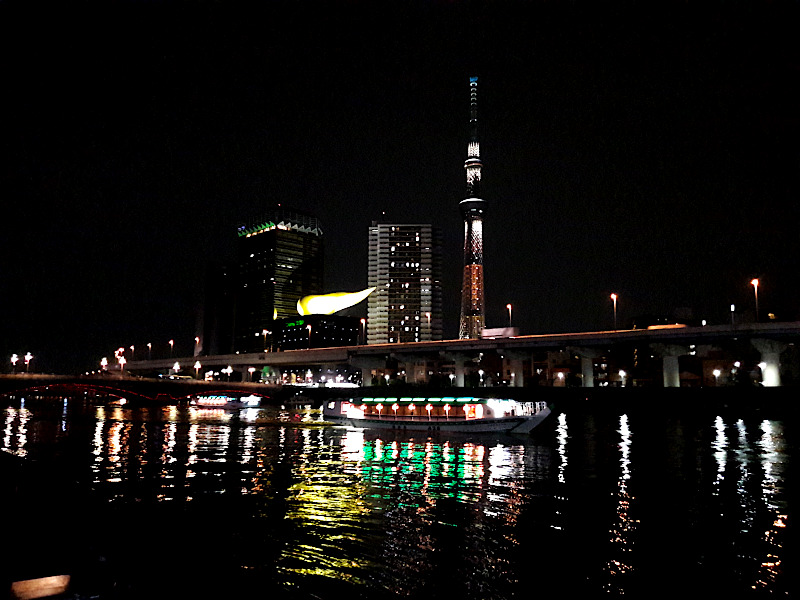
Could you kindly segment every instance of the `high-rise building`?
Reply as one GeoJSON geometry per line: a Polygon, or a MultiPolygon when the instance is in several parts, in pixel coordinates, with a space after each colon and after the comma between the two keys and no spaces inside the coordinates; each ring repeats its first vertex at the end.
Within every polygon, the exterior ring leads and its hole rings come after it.
{"type": "Polygon", "coordinates": [[[467,186],[466,198],[460,202],[460,208],[463,219],[465,233],[463,255],[464,259],[459,338],[464,339],[480,338],[485,325],[483,256],[483,217],[487,203],[481,197],[481,164],[477,128],[477,95],[478,77],[471,77],[469,81],[470,103],[470,133],[467,156],[465,163],[467,186]]]}
{"type": "Polygon", "coordinates": [[[244,352],[261,351],[271,348],[274,320],[297,316],[297,301],[304,296],[323,293],[323,234],[318,218],[300,212],[278,207],[252,218],[238,227],[236,271],[234,275],[235,292],[234,296],[233,339],[234,350],[244,352]]]}
{"type": "Polygon", "coordinates": [[[441,250],[441,234],[439,229],[427,224],[398,224],[373,222],[369,229],[369,249],[368,286],[377,288],[368,298],[367,344],[416,342],[442,339],[441,250]]]}

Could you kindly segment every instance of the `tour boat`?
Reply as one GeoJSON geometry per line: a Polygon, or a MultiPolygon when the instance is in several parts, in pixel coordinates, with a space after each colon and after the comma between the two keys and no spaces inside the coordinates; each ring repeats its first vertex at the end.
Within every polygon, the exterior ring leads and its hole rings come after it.
{"type": "Polygon", "coordinates": [[[208,395],[202,395],[195,397],[190,400],[190,404],[198,408],[221,409],[233,409],[252,408],[259,407],[261,401],[261,397],[256,395],[242,396],[215,395],[210,394],[208,395]]]}
{"type": "Polygon", "coordinates": [[[529,433],[552,412],[545,402],[521,402],[509,399],[465,397],[364,397],[360,398],[329,399],[323,402],[322,418],[327,421],[365,428],[423,430],[453,432],[494,432],[529,433]]]}

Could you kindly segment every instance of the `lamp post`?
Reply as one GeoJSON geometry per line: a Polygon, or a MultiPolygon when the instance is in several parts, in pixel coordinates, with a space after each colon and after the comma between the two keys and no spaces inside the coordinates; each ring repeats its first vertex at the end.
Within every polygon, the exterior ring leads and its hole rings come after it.
{"type": "Polygon", "coordinates": [[[718,379],[721,373],[720,369],[714,369],[713,371],[713,375],[715,379],[715,387],[719,386],[718,385],[718,379]]]}
{"type": "Polygon", "coordinates": [[[195,336],[194,341],[195,341],[194,352],[194,356],[196,356],[199,354],[200,342],[200,338],[199,336],[195,336]]]}
{"type": "Polygon", "coordinates": [[[120,356],[118,359],[118,360],[120,367],[120,371],[123,372],[124,370],[124,365],[126,364],[127,360],[124,356],[120,356]]]}
{"type": "Polygon", "coordinates": [[[362,344],[366,344],[366,321],[365,317],[360,319],[361,329],[361,342],[362,344]]]}
{"type": "Polygon", "coordinates": [[[250,380],[252,383],[253,379],[253,375],[256,369],[252,366],[248,368],[248,371],[250,375],[250,380]]]}
{"type": "Polygon", "coordinates": [[[130,346],[131,354],[131,360],[134,360],[134,350],[135,346],[133,345],[130,346]]]}
{"type": "Polygon", "coordinates": [[[196,372],[196,379],[199,379],[199,369],[201,368],[201,364],[198,359],[198,361],[195,362],[194,367],[194,368],[196,372]]]}
{"type": "Polygon", "coordinates": [[[758,295],[759,279],[755,278],[750,281],[754,288],[755,300],[755,321],[759,323],[759,306],[758,295]]]}
{"type": "Polygon", "coordinates": [[[29,364],[33,357],[31,353],[27,352],[24,358],[26,367],[26,372],[30,371],[29,370],[29,364]]]}
{"type": "Polygon", "coordinates": [[[170,352],[170,358],[172,358],[173,354],[174,342],[173,338],[169,340],[170,352]]]}
{"type": "Polygon", "coordinates": [[[613,312],[614,326],[614,330],[617,330],[617,299],[618,297],[616,293],[612,293],[610,296],[613,302],[613,312]]]}
{"type": "Polygon", "coordinates": [[[12,369],[14,374],[16,373],[16,365],[19,359],[18,355],[15,353],[12,355],[10,360],[12,365],[12,369]]]}
{"type": "Polygon", "coordinates": [[[151,357],[152,343],[147,342],[148,354],[148,360],[151,360],[151,357]]]}
{"type": "Polygon", "coordinates": [[[172,367],[174,372],[175,373],[177,374],[180,370],[180,365],[178,361],[176,361],[172,367]]]}
{"type": "Polygon", "coordinates": [[[307,326],[308,334],[308,347],[310,350],[311,346],[311,335],[312,327],[309,323],[307,326]]]}
{"type": "Polygon", "coordinates": [[[731,317],[731,323],[732,327],[735,326],[735,305],[731,303],[730,307],[731,317]]]}
{"type": "Polygon", "coordinates": [[[509,329],[512,325],[512,306],[509,302],[506,307],[508,311],[508,317],[509,329]]]}
{"type": "Polygon", "coordinates": [[[100,362],[100,365],[103,371],[106,371],[108,366],[108,359],[105,357],[103,357],[100,362]]]}

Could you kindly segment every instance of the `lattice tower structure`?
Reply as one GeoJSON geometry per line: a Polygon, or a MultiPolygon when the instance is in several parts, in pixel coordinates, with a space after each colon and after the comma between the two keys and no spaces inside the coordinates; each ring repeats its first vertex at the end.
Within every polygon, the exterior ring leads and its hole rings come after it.
{"type": "Polygon", "coordinates": [[[480,157],[480,147],[478,139],[477,101],[478,85],[478,77],[471,77],[469,81],[470,113],[468,150],[465,165],[467,184],[466,198],[459,205],[464,222],[463,275],[459,335],[460,339],[479,339],[485,326],[485,310],[483,256],[483,221],[487,203],[480,196],[482,163],[480,157]]]}

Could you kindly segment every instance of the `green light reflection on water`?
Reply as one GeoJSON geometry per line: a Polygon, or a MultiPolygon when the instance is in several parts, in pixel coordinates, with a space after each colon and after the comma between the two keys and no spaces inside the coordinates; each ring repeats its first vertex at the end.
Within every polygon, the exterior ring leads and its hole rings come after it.
{"type": "Polygon", "coordinates": [[[370,496],[377,499],[390,499],[399,491],[405,500],[400,505],[419,507],[427,504],[432,500],[447,498],[462,501],[473,501],[484,476],[484,446],[469,444],[453,446],[447,443],[419,442],[396,442],[384,443],[380,439],[364,443],[363,459],[359,466],[359,472],[364,481],[371,485],[370,496]]]}

